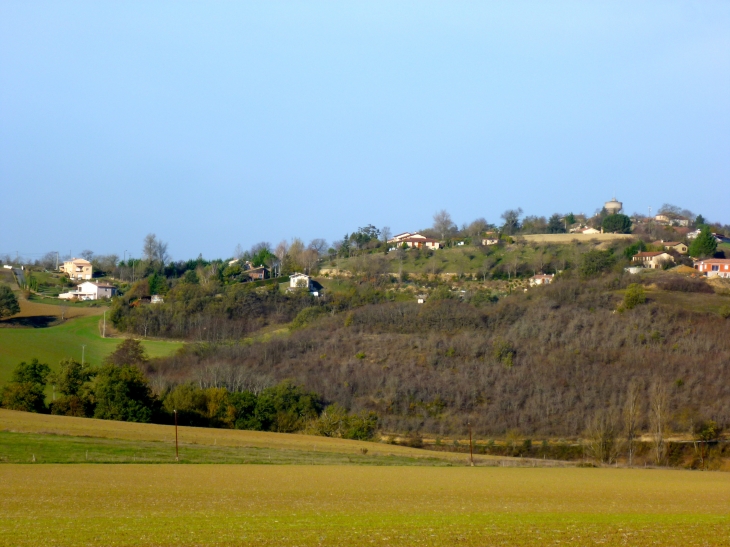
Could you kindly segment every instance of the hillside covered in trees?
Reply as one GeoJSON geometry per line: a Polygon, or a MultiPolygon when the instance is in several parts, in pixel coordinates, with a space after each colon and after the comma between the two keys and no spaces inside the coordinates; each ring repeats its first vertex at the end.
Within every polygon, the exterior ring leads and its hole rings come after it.
{"type": "Polygon", "coordinates": [[[630,390],[638,392],[640,430],[650,428],[650,405],[658,393],[666,396],[665,418],[674,431],[690,431],[699,422],[711,419],[724,426],[730,425],[730,354],[729,323],[716,313],[692,311],[664,303],[674,295],[705,297],[722,303],[729,299],[713,292],[703,281],[667,279],[654,291],[646,293],[627,309],[624,304],[631,276],[606,274],[589,280],[566,277],[549,286],[499,299],[468,302],[459,298],[435,298],[426,303],[389,301],[365,305],[340,313],[303,313],[310,318],[288,335],[254,343],[190,345],[185,352],[149,363],[147,373],[163,385],[192,381],[201,386],[267,386],[288,379],[353,412],[374,411],[383,430],[397,432],[416,431],[441,435],[462,434],[469,419],[478,435],[503,435],[513,430],[522,434],[559,437],[581,435],[594,415],[607,412],[619,421],[630,390]]]}

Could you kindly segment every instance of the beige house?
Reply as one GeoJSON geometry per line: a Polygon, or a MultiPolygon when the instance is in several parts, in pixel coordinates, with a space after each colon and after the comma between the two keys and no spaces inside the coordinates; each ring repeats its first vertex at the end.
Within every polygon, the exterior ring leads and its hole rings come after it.
{"type": "Polygon", "coordinates": [[[687,245],[681,242],[671,241],[658,241],[653,243],[653,245],[658,246],[662,246],[666,250],[673,250],[680,254],[687,254],[688,250],[687,245]]]}
{"type": "Polygon", "coordinates": [[[69,261],[65,261],[61,267],[59,268],[61,272],[69,276],[70,279],[77,280],[87,280],[92,279],[93,270],[90,262],[84,259],[78,258],[73,258],[69,261]]]}
{"type": "Polygon", "coordinates": [[[665,252],[640,252],[633,256],[632,261],[641,265],[646,268],[659,269],[667,262],[674,262],[674,258],[669,254],[665,252]]]}

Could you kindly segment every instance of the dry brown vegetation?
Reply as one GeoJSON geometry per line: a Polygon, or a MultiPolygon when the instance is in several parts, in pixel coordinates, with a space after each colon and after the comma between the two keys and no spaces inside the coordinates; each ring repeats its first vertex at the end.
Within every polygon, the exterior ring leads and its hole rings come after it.
{"type": "MultiPolygon", "coordinates": [[[[147,372],[169,384],[191,380],[203,385],[267,385],[288,378],[353,411],[375,410],[385,431],[419,431],[442,435],[464,434],[468,418],[479,436],[503,435],[512,429],[528,436],[575,436],[584,433],[589,420],[599,411],[621,414],[630,380],[639,384],[639,430],[648,430],[650,393],[654,385],[663,385],[668,394],[671,429],[689,432],[698,421],[711,419],[725,427],[730,424],[730,380],[727,366],[730,361],[730,323],[715,315],[661,304],[650,296],[649,303],[623,313],[616,312],[621,290],[631,279],[625,276],[600,278],[586,283],[568,279],[550,286],[479,307],[455,300],[432,301],[425,305],[398,302],[366,306],[341,314],[323,317],[309,327],[264,343],[201,347],[157,362],[147,372]]],[[[717,295],[656,291],[668,299],[675,295],[723,298],[717,295]]]]}

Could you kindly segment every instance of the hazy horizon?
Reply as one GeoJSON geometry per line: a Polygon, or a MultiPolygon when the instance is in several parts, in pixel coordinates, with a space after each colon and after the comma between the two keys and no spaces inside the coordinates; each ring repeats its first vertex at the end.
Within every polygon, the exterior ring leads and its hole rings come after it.
{"type": "Polygon", "coordinates": [[[370,223],[398,232],[429,227],[434,212],[446,208],[459,225],[482,216],[494,224],[505,209],[521,207],[526,215],[592,213],[615,195],[628,213],[643,213],[669,202],[726,224],[730,176],[730,4],[723,2],[614,3],[598,5],[575,2],[461,3],[176,3],[4,2],[0,8],[0,176],[7,206],[0,217],[0,253],[33,258],[51,250],[78,255],[82,250],[139,256],[145,234],[155,233],[168,244],[172,259],[229,257],[239,242],[245,249],[262,240],[326,238],[329,242],[370,223]]]}

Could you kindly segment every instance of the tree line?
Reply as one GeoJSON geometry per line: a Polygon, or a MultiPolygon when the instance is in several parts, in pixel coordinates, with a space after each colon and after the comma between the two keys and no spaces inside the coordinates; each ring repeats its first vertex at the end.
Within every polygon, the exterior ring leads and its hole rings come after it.
{"type": "Polygon", "coordinates": [[[352,439],[366,440],[373,436],[377,427],[377,417],[373,412],[349,413],[340,406],[327,404],[320,396],[287,380],[262,388],[230,390],[225,387],[203,387],[192,382],[185,382],[158,393],[154,392],[143,369],[150,363],[139,341],[127,338],[97,367],[69,359],[61,360],[58,372],[52,373],[48,365],[35,359],[18,365],[0,395],[0,406],[13,410],[133,422],[171,423],[176,411],[180,425],[265,431],[292,432],[304,431],[311,434],[352,439]],[[46,386],[52,386],[52,400],[46,404],[46,386]]]}

